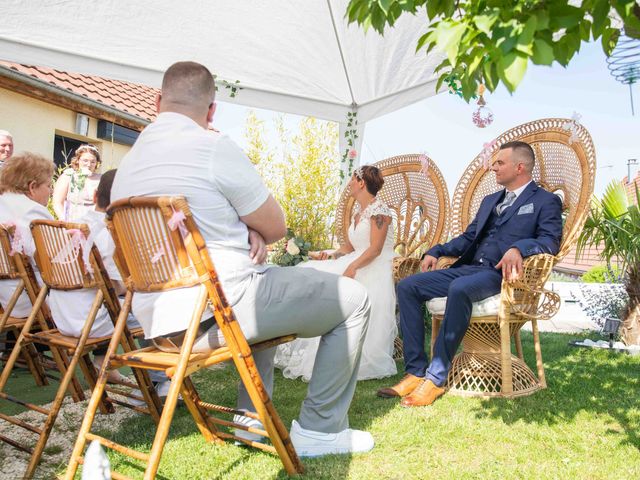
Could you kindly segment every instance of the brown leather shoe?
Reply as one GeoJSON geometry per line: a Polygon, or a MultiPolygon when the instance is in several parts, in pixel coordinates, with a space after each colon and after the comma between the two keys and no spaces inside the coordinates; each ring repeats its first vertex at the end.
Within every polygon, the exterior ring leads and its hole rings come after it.
{"type": "Polygon", "coordinates": [[[445,393],[445,389],[441,387],[437,387],[431,380],[426,379],[416,388],[415,388],[411,394],[402,400],[401,405],[405,407],[424,406],[428,406],[434,403],[436,399],[437,399],[445,393]]]}
{"type": "Polygon", "coordinates": [[[392,387],[388,387],[377,390],[377,396],[384,398],[403,397],[410,394],[423,380],[423,378],[415,376],[411,374],[406,374],[401,381],[392,387]]]}

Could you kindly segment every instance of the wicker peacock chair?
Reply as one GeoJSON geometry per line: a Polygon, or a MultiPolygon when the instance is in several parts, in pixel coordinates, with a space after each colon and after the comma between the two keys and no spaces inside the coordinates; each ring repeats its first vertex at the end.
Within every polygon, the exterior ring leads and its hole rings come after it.
{"type": "MultiPolygon", "coordinates": [[[[502,189],[495,181],[495,174],[485,167],[493,162],[501,145],[516,140],[527,142],[533,147],[536,157],[533,179],[544,188],[559,195],[563,201],[563,235],[559,253],[555,256],[543,254],[525,258],[523,278],[514,284],[503,282],[501,294],[474,304],[470,325],[463,340],[463,351],[455,356],[446,387],[453,393],[472,396],[493,397],[514,397],[527,395],[546,387],[537,321],[551,318],[559,310],[560,298],[556,293],[545,290],[544,285],[554,265],[563,258],[575,243],[587,217],[589,203],[593,192],[596,166],[595,151],[590,135],[585,128],[566,119],[542,119],[515,127],[498,137],[488,153],[488,162],[483,161],[483,155],[478,155],[465,171],[455,190],[452,206],[453,211],[452,236],[461,234],[474,217],[483,197],[502,189]],[[531,321],[538,374],[537,378],[523,360],[519,331],[527,321],[531,321]],[[511,354],[511,337],[515,339],[517,357],[511,354]]],[[[433,338],[435,338],[444,314],[445,299],[434,299],[427,304],[433,319],[433,338]]],[[[443,268],[453,263],[450,257],[439,259],[438,268],[443,268]]]]}

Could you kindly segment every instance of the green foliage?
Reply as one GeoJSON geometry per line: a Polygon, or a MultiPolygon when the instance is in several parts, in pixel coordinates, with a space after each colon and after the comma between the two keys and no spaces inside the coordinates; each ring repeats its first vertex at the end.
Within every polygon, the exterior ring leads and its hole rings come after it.
{"type": "Polygon", "coordinates": [[[587,283],[614,283],[620,281],[621,271],[615,266],[611,268],[605,265],[595,265],[582,275],[581,281],[587,283]]]}
{"type": "Polygon", "coordinates": [[[416,14],[425,6],[429,25],[426,33],[417,40],[417,51],[424,48],[428,54],[435,47],[446,54],[446,58],[435,70],[440,73],[437,89],[453,74],[458,78],[463,96],[467,102],[475,95],[480,84],[485,84],[491,92],[502,82],[513,93],[521,81],[530,62],[540,65],[551,65],[554,60],[565,67],[579,50],[582,42],[601,40],[605,54],[610,55],[617,43],[621,31],[613,26],[611,16],[618,16],[622,21],[627,35],[640,39],[640,6],[633,0],[584,0],[578,3],[565,0],[551,0],[543,2],[522,0],[350,0],[346,14],[350,23],[356,22],[366,29],[372,27],[382,35],[386,26],[392,27],[397,19],[404,13],[416,14]]]}
{"type": "Polygon", "coordinates": [[[340,157],[338,150],[338,128],[336,123],[320,121],[314,118],[305,118],[300,121],[297,132],[293,133],[286,130],[281,117],[277,120],[275,126],[280,144],[275,147],[269,145],[266,140],[266,129],[263,121],[259,120],[254,113],[250,112],[246,120],[245,137],[248,143],[247,154],[265,181],[267,186],[284,210],[287,226],[315,249],[323,249],[332,247],[332,233],[340,185],[339,169],[340,157]]]}

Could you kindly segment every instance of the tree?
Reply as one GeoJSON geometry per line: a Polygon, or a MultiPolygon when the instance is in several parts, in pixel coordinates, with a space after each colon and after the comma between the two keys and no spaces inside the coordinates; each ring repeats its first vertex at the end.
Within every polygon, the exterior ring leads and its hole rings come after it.
{"type": "Polygon", "coordinates": [[[532,0],[350,0],[346,14],[350,23],[356,22],[366,29],[372,27],[382,35],[387,24],[390,28],[403,13],[417,14],[424,6],[429,25],[427,32],[417,40],[416,51],[425,48],[428,54],[435,47],[446,53],[446,58],[435,70],[440,73],[436,90],[445,82],[468,102],[476,93],[479,85],[483,84],[493,92],[501,82],[512,93],[521,81],[530,62],[539,65],[550,65],[555,61],[566,67],[584,42],[600,40],[605,54],[609,56],[617,44],[621,32],[612,22],[612,17],[620,19],[627,35],[640,39],[640,5],[634,0],[584,0],[580,2],[565,0],[536,1],[532,0]]]}
{"type": "Polygon", "coordinates": [[[245,137],[248,143],[247,154],[257,168],[269,189],[283,208],[288,228],[311,244],[313,249],[322,249],[332,247],[333,227],[340,186],[340,156],[338,150],[338,127],[335,123],[321,121],[308,117],[301,120],[297,133],[293,134],[285,129],[282,117],[277,120],[275,125],[280,145],[274,148],[268,145],[265,139],[266,135],[264,122],[258,119],[254,112],[250,112],[247,118],[245,129],[245,137]]]}
{"type": "Polygon", "coordinates": [[[636,200],[635,204],[630,203],[624,186],[620,181],[613,181],[607,187],[601,200],[593,198],[589,216],[578,240],[578,253],[590,245],[602,245],[601,256],[611,268],[611,260],[616,256],[622,263],[621,268],[624,272],[624,285],[629,297],[629,301],[624,316],[621,333],[623,340],[626,344],[640,344],[640,193],[637,188],[635,192],[636,200]]]}

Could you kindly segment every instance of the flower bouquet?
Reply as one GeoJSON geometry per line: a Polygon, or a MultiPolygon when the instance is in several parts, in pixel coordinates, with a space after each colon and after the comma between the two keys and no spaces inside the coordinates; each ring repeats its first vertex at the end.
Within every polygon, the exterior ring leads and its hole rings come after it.
{"type": "Polygon", "coordinates": [[[305,241],[303,237],[296,236],[292,230],[288,228],[285,240],[275,253],[274,258],[274,263],[281,266],[293,266],[305,261],[309,260],[308,252],[311,246],[310,243],[305,241]]]}

